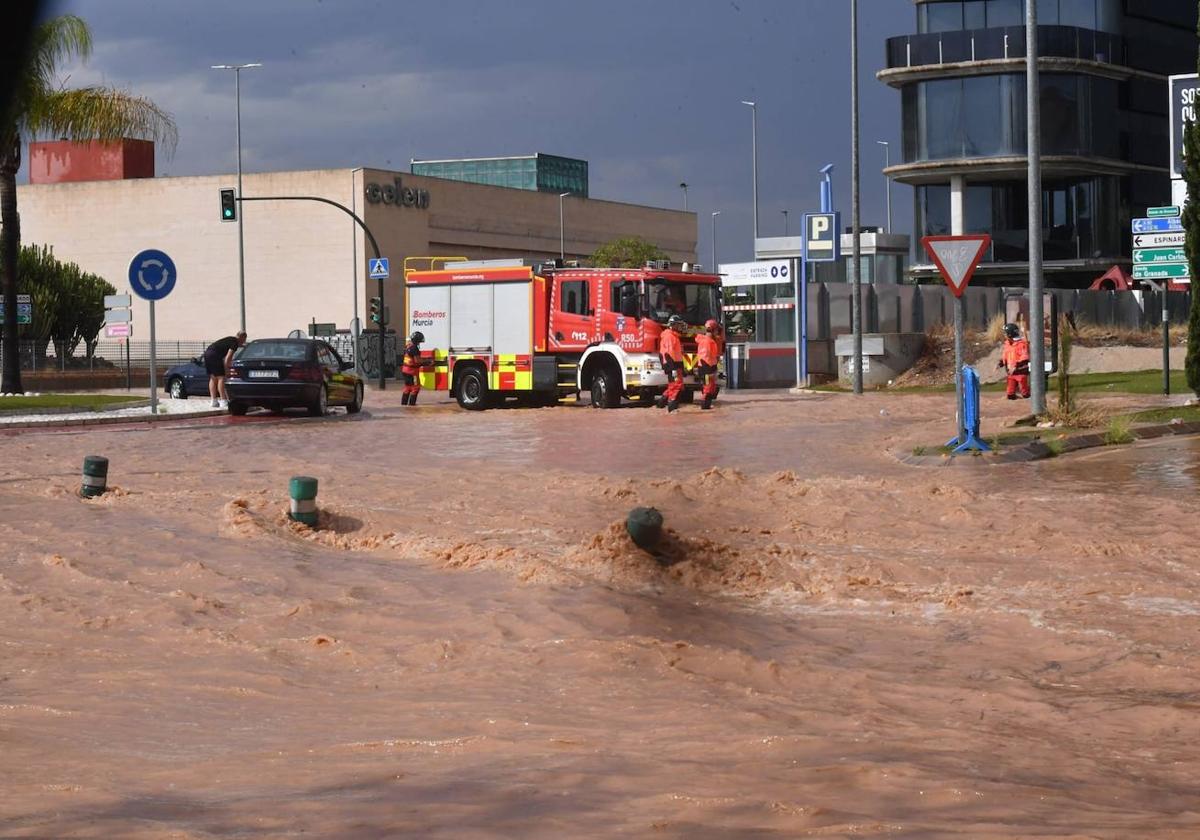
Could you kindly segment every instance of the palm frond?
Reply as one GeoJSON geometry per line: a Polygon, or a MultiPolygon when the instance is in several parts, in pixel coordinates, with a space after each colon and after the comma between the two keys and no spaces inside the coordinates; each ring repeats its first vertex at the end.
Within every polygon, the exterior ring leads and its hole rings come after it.
{"type": "Polygon", "coordinates": [[[52,90],[57,83],[60,65],[74,58],[86,59],[91,55],[92,41],[89,27],[83,19],[74,15],[63,15],[43,22],[31,33],[28,57],[24,68],[14,81],[11,110],[6,114],[0,115],[0,127],[5,133],[22,130],[28,127],[28,113],[35,104],[52,90]]]}
{"type": "Polygon", "coordinates": [[[83,19],[74,15],[63,15],[51,19],[38,26],[33,35],[27,74],[38,85],[49,88],[58,77],[61,64],[76,58],[85,60],[91,56],[92,42],[90,29],[83,19]]]}
{"type": "Polygon", "coordinates": [[[31,136],[65,137],[74,140],[98,140],[107,141],[130,137],[160,141],[173,151],[177,142],[177,130],[172,116],[149,99],[108,87],[93,86],[81,88],[50,91],[36,98],[27,109],[24,122],[31,136]]]}

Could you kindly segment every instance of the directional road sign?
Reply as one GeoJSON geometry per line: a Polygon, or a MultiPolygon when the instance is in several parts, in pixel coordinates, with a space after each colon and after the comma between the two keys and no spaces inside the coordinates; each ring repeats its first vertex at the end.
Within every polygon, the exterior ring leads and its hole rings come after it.
{"type": "Polygon", "coordinates": [[[922,238],[923,246],[938,268],[950,289],[956,297],[961,297],[975,270],[991,242],[990,234],[969,234],[949,236],[927,236],[922,238]]]}
{"type": "Polygon", "coordinates": [[[803,258],[809,262],[830,262],[839,260],[839,227],[840,213],[808,213],[804,217],[803,258]]]}
{"type": "Polygon", "coordinates": [[[111,310],[106,310],[104,314],[106,324],[130,323],[132,319],[131,316],[131,311],[127,309],[113,309],[111,310]]]}
{"type": "MultiPolygon", "coordinates": [[[[17,296],[17,325],[32,324],[32,307],[31,296],[27,294],[22,294],[17,296]]],[[[6,309],[3,297],[0,297],[0,321],[4,318],[6,309]]]]}
{"type": "Polygon", "coordinates": [[[1163,263],[1161,264],[1140,264],[1134,265],[1133,278],[1139,280],[1156,280],[1161,279],[1186,280],[1190,277],[1187,263],[1163,263]]]}
{"type": "Polygon", "coordinates": [[[106,309],[123,308],[128,308],[131,304],[131,296],[126,294],[124,295],[108,295],[104,296],[104,306],[106,309]]]}
{"type": "Polygon", "coordinates": [[[1163,248],[1133,249],[1133,263],[1138,264],[1181,263],[1186,263],[1186,257],[1183,247],[1167,247],[1163,248]]]}
{"type": "Polygon", "coordinates": [[[1131,221],[1132,233],[1174,232],[1183,230],[1181,220],[1176,217],[1167,217],[1165,218],[1136,218],[1131,221]]]}
{"type": "Polygon", "coordinates": [[[1146,214],[1148,218],[1174,217],[1178,217],[1182,214],[1179,206],[1163,206],[1161,207],[1149,207],[1146,214]]]}
{"type": "Polygon", "coordinates": [[[128,275],[130,286],[136,295],[146,300],[153,301],[164,299],[173,289],[178,278],[175,265],[167,253],[154,249],[147,249],[137,254],[130,263],[128,275]]]}
{"type": "Polygon", "coordinates": [[[369,277],[372,279],[386,279],[390,276],[389,265],[389,258],[371,258],[369,261],[369,277]]]}
{"type": "Polygon", "coordinates": [[[105,334],[106,338],[129,338],[132,334],[132,325],[129,323],[112,323],[105,326],[105,334]]]}
{"type": "Polygon", "coordinates": [[[1132,238],[1133,247],[1137,249],[1144,248],[1183,247],[1185,240],[1185,234],[1181,231],[1171,233],[1134,234],[1132,238]]]}

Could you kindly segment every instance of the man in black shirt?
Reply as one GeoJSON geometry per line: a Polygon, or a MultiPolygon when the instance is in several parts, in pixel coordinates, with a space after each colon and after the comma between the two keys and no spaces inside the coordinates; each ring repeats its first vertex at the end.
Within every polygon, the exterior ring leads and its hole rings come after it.
{"type": "Polygon", "coordinates": [[[206,348],[203,357],[204,364],[209,377],[209,389],[213,407],[223,407],[228,405],[228,397],[224,381],[228,375],[235,351],[245,344],[247,336],[242,330],[234,336],[227,336],[213,343],[206,348]]]}

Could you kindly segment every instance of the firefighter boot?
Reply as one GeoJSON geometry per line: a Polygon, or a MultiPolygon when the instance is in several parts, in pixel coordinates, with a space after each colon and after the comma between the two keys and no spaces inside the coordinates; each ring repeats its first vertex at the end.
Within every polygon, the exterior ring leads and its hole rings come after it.
{"type": "Polygon", "coordinates": [[[409,397],[408,405],[413,406],[417,404],[418,393],[412,393],[409,397]]]}
{"type": "Polygon", "coordinates": [[[673,400],[667,403],[667,412],[671,413],[678,410],[678,400],[673,400]]]}
{"type": "Polygon", "coordinates": [[[711,395],[705,397],[701,405],[701,410],[712,410],[712,404],[713,398],[711,395]]]}
{"type": "Polygon", "coordinates": [[[401,405],[408,405],[409,403],[410,394],[408,392],[404,392],[402,395],[401,405]]]}
{"type": "Polygon", "coordinates": [[[665,395],[660,395],[655,398],[654,403],[655,407],[660,408],[666,407],[667,403],[665,395]]]}

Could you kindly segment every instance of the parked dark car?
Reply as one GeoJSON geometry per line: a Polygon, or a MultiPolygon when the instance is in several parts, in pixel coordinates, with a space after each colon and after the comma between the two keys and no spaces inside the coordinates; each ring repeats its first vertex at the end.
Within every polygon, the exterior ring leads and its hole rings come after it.
{"type": "Polygon", "coordinates": [[[323,416],[330,406],[341,405],[351,414],[359,412],[363,404],[364,382],[354,371],[352,363],[345,362],[330,345],[321,340],[276,338],[254,340],[245,345],[233,363],[230,376],[226,381],[230,414],[243,416],[250,407],[259,406],[278,411],[293,407],[304,407],[312,416],[323,416]]]}
{"type": "Polygon", "coordinates": [[[201,358],[193,358],[190,362],[174,366],[167,370],[164,377],[164,389],[172,398],[185,399],[189,396],[209,396],[209,378],[201,358]]]}

